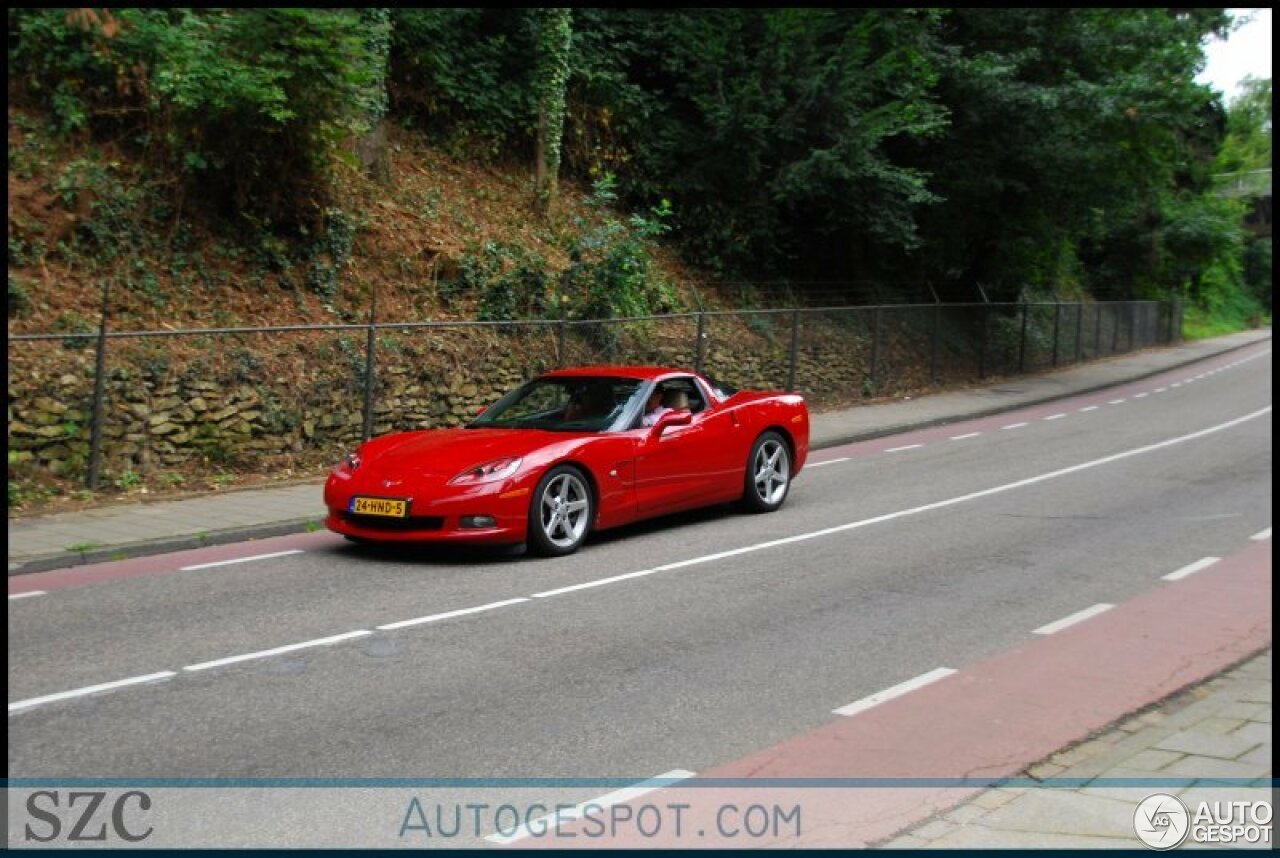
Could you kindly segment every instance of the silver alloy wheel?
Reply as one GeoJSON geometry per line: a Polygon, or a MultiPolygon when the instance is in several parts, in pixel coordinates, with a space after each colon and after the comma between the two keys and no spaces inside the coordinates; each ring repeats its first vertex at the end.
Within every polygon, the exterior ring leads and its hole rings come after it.
{"type": "Polygon", "coordinates": [[[540,504],[540,520],[543,531],[548,541],[559,548],[566,549],[574,546],[584,537],[588,524],[590,502],[588,491],[581,479],[573,473],[563,473],[550,481],[543,491],[540,504]]]}
{"type": "Polygon", "coordinates": [[[769,437],[760,445],[755,458],[753,469],[755,492],[760,501],[767,506],[774,506],[780,503],[786,494],[789,480],[789,460],[786,445],[775,437],[769,437]]]}

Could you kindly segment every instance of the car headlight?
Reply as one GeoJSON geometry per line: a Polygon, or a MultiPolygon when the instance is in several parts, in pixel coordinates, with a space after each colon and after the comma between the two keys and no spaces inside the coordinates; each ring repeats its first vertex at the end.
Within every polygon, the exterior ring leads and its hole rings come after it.
{"type": "Polygon", "coordinates": [[[450,480],[450,484],[486,483],[501,480],[511,476],[517,471],[523,459],[516,457],[508,457],[495,460],[467,469],[450,480]]]}

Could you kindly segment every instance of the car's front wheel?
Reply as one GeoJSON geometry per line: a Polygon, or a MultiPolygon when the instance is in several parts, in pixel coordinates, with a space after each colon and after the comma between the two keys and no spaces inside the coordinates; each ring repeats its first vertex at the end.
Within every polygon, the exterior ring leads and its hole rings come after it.
{"type": "Polygon", "coordinates": [[[748,509],[755,512],[771,512],[781,507],[788,494],[791,474],[789,448],[784,438],[777,432],[769,431],[762,434],[754,443],[749,457],[745,480],[743,501],[748,509]]]}
{"type": "Polygon", "coordinates": [[[539,482],[530,508],[528,546],[534,553],[545,556],[557,556],[569,554],[577,550],[589,531],[593,516],[593,499],[585,477],[578,468],[563,464],[548,471],[539,482]]]}

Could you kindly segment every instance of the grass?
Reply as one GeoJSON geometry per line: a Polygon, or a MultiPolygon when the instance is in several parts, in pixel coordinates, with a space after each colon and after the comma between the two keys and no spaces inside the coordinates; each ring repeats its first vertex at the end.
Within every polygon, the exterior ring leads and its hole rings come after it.
{"type": "Polygon", "coordinates": [[[1199,307],[1191,306],[1185,309],[1182,328],[1182,337],[1187,340],[1196,340],[1220,336],[1261,326],[1270,326],[1272,322],[1271,316],[1260,316],[1242,315],[1234,313],[1214,312],[1199,307]]]}

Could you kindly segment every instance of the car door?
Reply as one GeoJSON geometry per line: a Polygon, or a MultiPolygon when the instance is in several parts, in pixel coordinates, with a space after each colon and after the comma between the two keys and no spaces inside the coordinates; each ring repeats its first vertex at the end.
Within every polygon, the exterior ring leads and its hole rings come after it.
{"type": "Polygon", "coordinates": [[[740,446],[731,439],[738,426],[728,413],[720,409],[693,376],[679,376],[662,380],[660,384],[665,390],[681,390],[689,397],[692,419],[689,425],[668,427],[658,436],[649,428],[640,429],[636,460],[636,496],[638,512],[643,516],[657,515],[724,500],[726,473],[734,470],[730,452],[740,446]]]}

